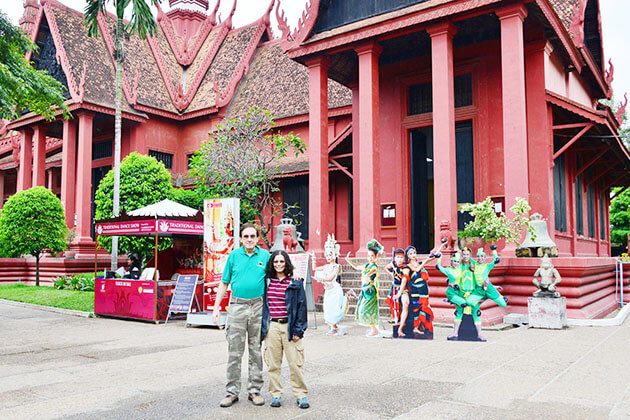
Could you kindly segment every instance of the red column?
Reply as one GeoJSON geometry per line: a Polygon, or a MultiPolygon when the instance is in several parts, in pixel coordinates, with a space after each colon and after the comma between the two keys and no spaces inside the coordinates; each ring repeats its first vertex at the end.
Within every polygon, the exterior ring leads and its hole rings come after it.
{"type": "Polygon", "coordinates": [[[74,119],[64,120],[63,131],[62,158],[61,177],[61,199],[65,212],[67,225],[71,228],[75,226],[75,198],[76,176],[77,167],[76,166],[76,122],[74,119]]]}
{"type": "Polygon", "coordinates": [[[328,221],[329,217],[328,199],[328,64],[324,58],[317,58],[308,63],[309,85],[309,140],[308,144],[309,166],[309,248],[317,252],[322,251],[326,236],[329,231],[328,221]]]}
{"type": "Polygon", "coordinates": [[[451,232],[457,232],[457,186],[456,163],[455,116],[454,90],[453,53],[452,39],[457,29],[449,22],[430,27],[427,31],[431,38],[432,86],[432,104],[434,163],[434,176],[436,188],[434,190],[434,211],[435,215],[434,224],[435,240],[439,241],[440,224],[445,221],[449,221],[451,232]]]}
{"type": "MultiPolygon", "coordinates": [[[[500,19],[501,33],[502,91],[504,166],[504,190],[506,211],[515,203],[517,197],[525,198],[529,200],[527,130],[525,83],[524,49],[523,32],[523,22],[527,14],[526,8],[521,4],[516,4],[495,12],[500,19]]],[[[512,244],[508,244],[503,252],[512,252],[516,247],[512,244]]]]}
{"type": "Polygon", "coordinates": [[[552,120],[550,121],[550,107],[546,101],[545,78],[545,62],[551,49],[547,47],[546,41],[542,40],[528,45],[525,54],[526,83],[527,141],[528,155],[536,158],[528,159],[529,187],[529,202],[532,208],[532,212],[540,213],[547,221],[548,231],[553,237],[555,230],[553,176],[553,141],[552,120]]]}
{"type": "Polygon", "coordinates": [[[523,22],[527,14],[526,8],[521,4],[517,4],[495,12],[500,19],[501,31],[502,92],[503,126],[504,165],[504,187],[506,208],[512,207],[516,197],[529,198],[528,177],[527,123],[526,112],[525,77],[523,31],[523,22]]]}
{"type": "Polygon", "coordinates": [[[46,133],[45,126],[40,125],[35,127],[34,126],[33,143],[34,147],[33,150],[33,162],[32,185],[35,186],[46,186],[46,172],[45,168],[46,150],[46,133]]]}
{"type": "Polygon", "coordinates": [[[379,154],[380,143],[379,118],[380,103],[379,96],[379,66],[378,59],[383,47],[375,43],[368,43],[357,48],[359,73],[358,100],[359,125],[358,130],[360,140],[359,149],[352,153],[358,153],[359,175],[354,178],[358,180],[359,202],[354,204],[360,207],[359,219],[353,222],[358,223],[360,254],[367,252],[365,247],[370,239],[380,237],[379,227],[380,221],[378,206],[380,201],[380,177],[379,154]]]}
{"type": "Polygon", "coordinates": [[[31,188],[32,184],[32,159],[33,137],[33,133],[31,129],[26,129],[21,132],[22,136],[22,143],[20,147],[19,164],[16,192],[17,192],[31,188]]]}
{"type": "Polygon", "coordinates": [[[359,195],[361,179],[360,174],[360,165],[359,152],[360,148],[359,131],[360,127],[359,116],[359,94],[358,85],[352,86],[352,167],[353,179],[352,184],[353,188],[352,192],[353,212],[353,249],[359,249],[361,245],[359,241],[360,239],[360,224],[361,216],[360,195],[359,195]]]}
{"type": "Polygon", "coordinates": [[[92,140],[93,114],[89,113],[80,113],[78,116],[79,125],[78,130],[78,135],[76,183],[76,193],[77,237],[79,243],[88,243],[92,241],[91,236],[91,190],[92,156],[92,140]]]}

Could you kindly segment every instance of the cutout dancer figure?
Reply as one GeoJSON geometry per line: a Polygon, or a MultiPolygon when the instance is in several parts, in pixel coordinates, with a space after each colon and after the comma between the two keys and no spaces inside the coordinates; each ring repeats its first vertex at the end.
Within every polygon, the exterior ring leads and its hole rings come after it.
{"type": "Polygon", "coordinates": [[[429,303],[428,273],[424,267],[428,262],[434,258],[433,253],[421,263],[419,264],[416,249],[412,245],[406,248],[407,265],[410,275],[409,286],[410,304],[409,306],[414,319],[413,328],[413,332],[414,338],[429,339],[433,339],[433,323],[434,315],[429,303]]]}
{"type": "Polygon", "coordinates": [[[338,324],[343,320],[347,306],[347,299],[338,280],[340,274],[341,268],[338,263],[338,259],[340,251],[340,246],[335,239],[334,235],[328,234],[328,238],[324,245],[324,253],[326,260],[326,264],[319,267],[316,266],[316,258],[314,254],[312,256],[312,267],[316,281],[323,283],[324,287],[324,292],[323,305],[325,322],[329,325],[329,331],[325,334],[330,335],[343,335],[344,333],[338,324]]]}
{"type": "Polygon", "coordinates": [[[384,248],[377,240],[373,239],[367,244],[368,254],[368,263],[364,265],[356,266],[349,261],[350,251],[346,256],[345,260],[352,268],[358,271],[362,271],[361,278],[361,291],[358,297],[355,316],[356,321],[360,324],[368,327],[366,334],[367,337],[379,337],[379,332],[378,328],[379,322],[379,313],[378,292],[379,288],[377,258],[384,248]]]}
{"type": "Polygon", "coordinates": [[[400,338],[405,336],[403,330],[407,320],[409,305],[409,291],[408,287],[409,279],[409,270],[406,265],[405,251],[401,248],[396,248],[393,253],[392,260],[386,267],[386,270],[390,272],[393,277],[393,282],[387,300],[392,317],[394,318],[395,324],[399,324],[398,331],[400,338]]]}

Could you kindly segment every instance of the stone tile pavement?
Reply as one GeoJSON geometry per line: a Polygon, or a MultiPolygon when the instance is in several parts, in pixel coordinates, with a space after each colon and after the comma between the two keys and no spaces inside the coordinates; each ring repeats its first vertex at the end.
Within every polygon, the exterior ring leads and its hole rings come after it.
{"type": "MultiPolygon", "coordinates": [[[[285,390],[284,406],[278,409],[269,407],[269,396],[265,389],[267,405],[257,408],[248,403],[244,394],[236,405],[226,410],[217,406],[224,395],[226,344],[223,331],[203,328],[185,328],[182,322],[172,322],[165,326],[102,318],[86,319],[0,303],[0,419],[40,418],[114,419],[199,418],[226,419],[249,418],[349,418],[505,419],[560,418],[573,419],[630,418],[630,321],[619,327],[574,327],[560,332],[522,328],[486,332],[487,343],[446,342],[450,329],[437,328],[434,341],[415,341],[365,338],[364,329],[349,322],[349,334],[343,337],[327,337],[319,314],[319,328],[307,331],[305,375],[310,389],[311,410],[298,409],[289,390],[285,390]]],[[[288,371],[282,373],[288,383],[288,371]]]]}

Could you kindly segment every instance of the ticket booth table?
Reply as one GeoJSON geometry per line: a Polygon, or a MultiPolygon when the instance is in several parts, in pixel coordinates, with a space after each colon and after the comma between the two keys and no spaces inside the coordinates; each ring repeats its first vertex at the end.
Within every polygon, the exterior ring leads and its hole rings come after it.
{"type": "MultiPolygon", "coordinates": [[[[164,321],[167,317],[170,301],[176,281],[169,279],[159,280],[158,261],[158,246],[160,237],[203,237],[203,214],[199,211],[168,200],[164,200],[158,203],[142,208],[116,218],[96,223],[96,235],[101,236],[146,236],[155,238],[154,262],[155,267],[145,269],[138,280],[123,278],[95,278],[95,292],[94,311],[95,315],[156,322],[164,321]]],[[[202,306],[203,278],[198,283],[198,301],[202,306]]]]}

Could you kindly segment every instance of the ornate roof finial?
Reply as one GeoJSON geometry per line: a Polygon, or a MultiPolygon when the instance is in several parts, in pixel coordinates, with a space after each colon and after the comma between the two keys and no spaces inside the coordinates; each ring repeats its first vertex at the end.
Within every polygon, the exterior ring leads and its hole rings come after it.
{"type": "Polygon", "coordinates": [[[278,0],[277,5],[275,12],[276,17],[278,24],[278,26],[281,32],[281,38],[286,39],[290,36],[291,32],[290,28],[289,28],[287,19],[285,15],[284,10],[280,11],[281,1],[282,0],[278,0]]]}
{"type": "Polygon", "coordinates": [[[267,9],[262,18],[264,23],[268,26],[271,24],[270,17],[271,12],[275,3],[275,0],[271,0],[269,5],[267,9]]]}
{"type": "Polygon", "coordinates": [[[614,66],[611,58],[608,61],[609,66],[607,70],[605,72],[605,79],[608,86],[611,86],[614,79],[614,66]]]}
{"type": "Polygon", "coordinates": [[[214,8],[210,16],[210,22],[213,26],[217,25],[217,13],[220,6],[221,0],[217,0],[214,8]]]}
{"type": "Polygon", "coordinates": [[[582,48],[584,45],[584,25],[586,6],[586,0],[578,0],[578,2],[574,8],[575,8],[572,20],[570,27],[570,31],[572,35],[575,44],[577,48],[582,48]]]}
{"type": "Polygon", "coordinates": [[[35,29],[35,25],[40,6],[37,0],[24,0],[23,4],[24,10],[23,15],[19,22],[21,28],[25,34],[32,37],[35,29]]]}
{"type": "Polygon", "coordinates": [[[620,105],[615,114],[615,117],[617,121],[620,125],[623,123],[624,115],[625,115],[626,107],[628,103],[628,96],[627,91],[624,95],[624,102],[620,104],[620,105]]]}
{"type": "Polygon", "coordinates": [[[232,8],[228,16],[222,23],[226,25],[227,27],[231,29],[233,28],[232,23],[232,19],[234,14],[236,10],[237,2],[237,0],[234,0],[232,8]]]}

